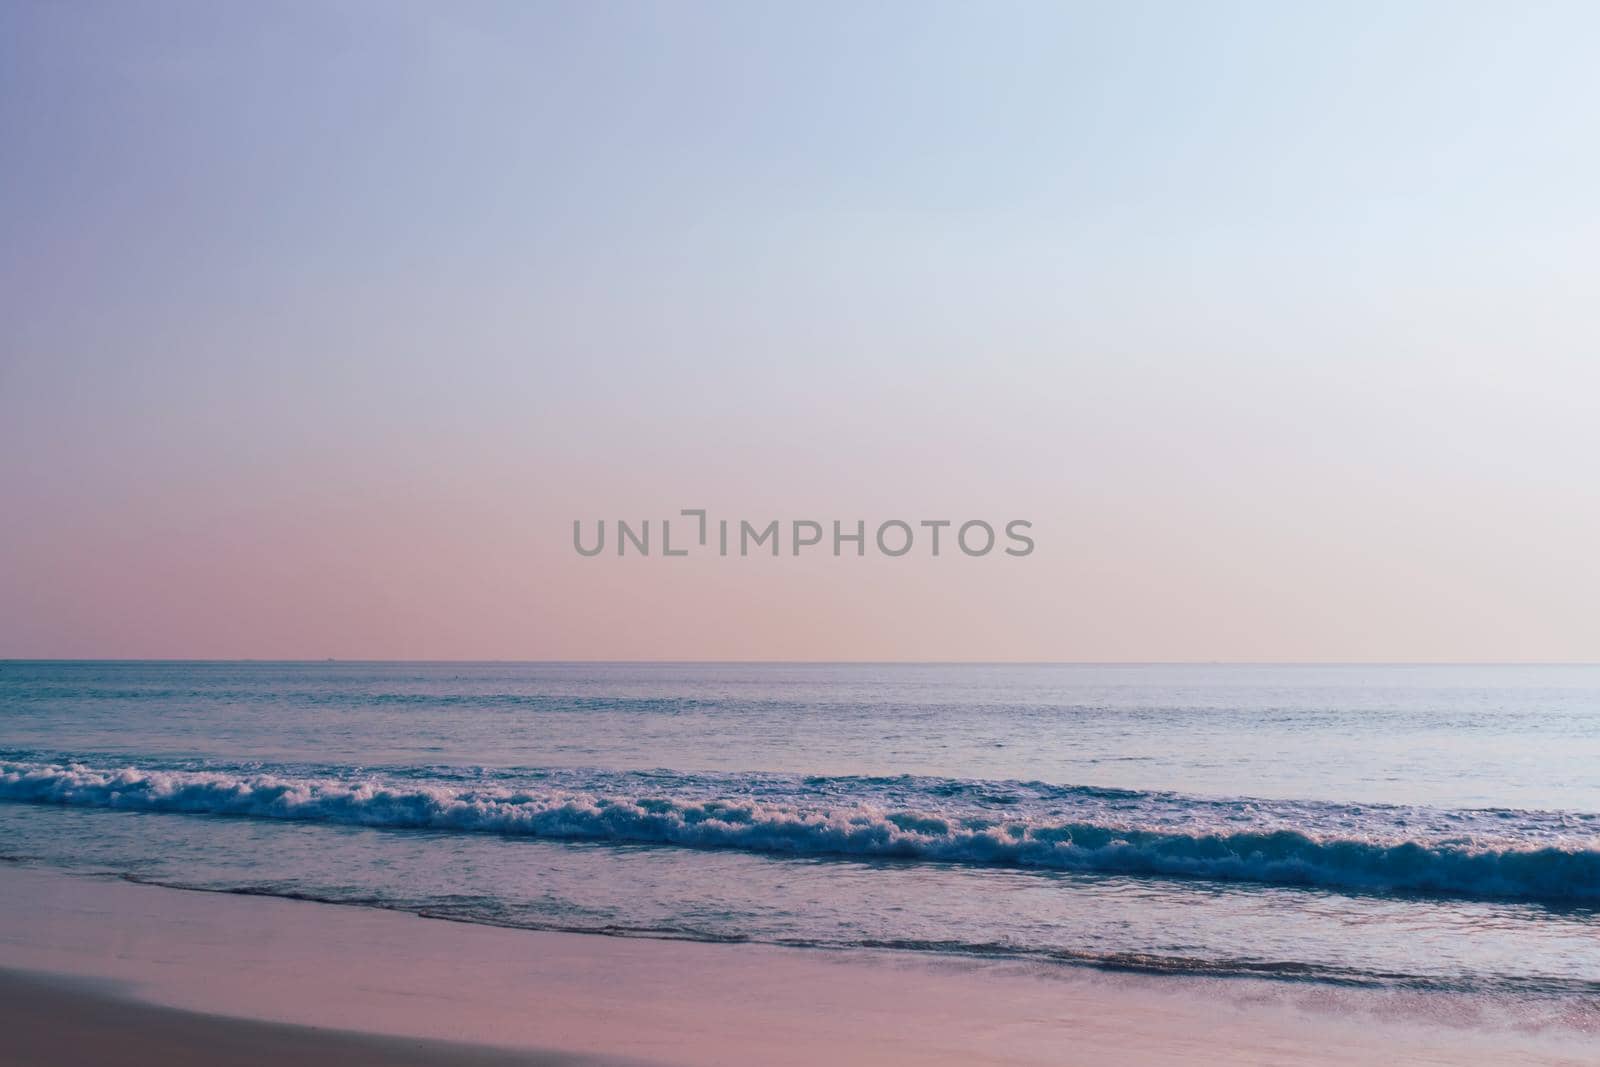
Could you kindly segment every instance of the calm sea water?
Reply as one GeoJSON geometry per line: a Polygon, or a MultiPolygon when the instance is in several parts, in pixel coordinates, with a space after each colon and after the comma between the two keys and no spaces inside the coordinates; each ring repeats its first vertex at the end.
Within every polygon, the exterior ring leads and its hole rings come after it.
{"type": "Polygon", "coordinates": [[[634,935],[1019,957],[1046,965],[1456,992],[1565,1010],[1600,993],[1600,666],[1415,667],[101,663],[0,663],[0,851],[8,859],[189,887],[361,903],[485,923],[634,935]]]}

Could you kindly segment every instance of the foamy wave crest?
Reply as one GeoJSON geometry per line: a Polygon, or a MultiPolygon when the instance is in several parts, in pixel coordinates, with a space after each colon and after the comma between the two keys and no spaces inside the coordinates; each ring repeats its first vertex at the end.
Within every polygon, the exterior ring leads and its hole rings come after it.
{"type": "Polygon", "coordinates": [[[1338,833],[1269,826],[1145,826],[1040,815],[1006,819],[989,813],[901,810],[818,797],[817,802],[617,795],[552,788],[505,789],[194,771],[92,768],[78,764],[0,763],[0,800],[126,810],[252,817],[389,828],[406,828],[813,855],[896,859],[1237,880],[1265,883],[1568,901],[1600,901],[1600,850],[1592,839],[1570,846],[1516,847],[1466,836],[1443,840],[1415,840],[1377,833],[1338,833]]]}

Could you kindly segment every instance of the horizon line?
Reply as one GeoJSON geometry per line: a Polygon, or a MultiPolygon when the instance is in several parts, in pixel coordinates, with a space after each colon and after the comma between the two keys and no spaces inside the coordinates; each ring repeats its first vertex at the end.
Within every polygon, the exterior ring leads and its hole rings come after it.
{"type": "Polygon", "coordinates": [[[1600,666],[1600,661],[1560,660],[1040,660],[907,660],[703,659],[515,659],[318,657],[314,658],[228,657],[11,657],[0,657],[0,664],[37,663],[76,664],[103,663],[140,664],[234,664],[299,665],[332,663],[383,665],[506,665],[687,666],[1020,666],[1138,667],[1143,666],[1327,667],[1348,666],[1377,667],[1465,667],[1600,666]]]}

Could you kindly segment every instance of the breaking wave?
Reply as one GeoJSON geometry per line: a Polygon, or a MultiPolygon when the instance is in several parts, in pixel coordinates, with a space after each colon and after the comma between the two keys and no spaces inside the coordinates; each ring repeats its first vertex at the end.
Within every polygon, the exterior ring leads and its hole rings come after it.
{"type": "Polygon", "coordinates": [[[1537,847],[1484,834],[1408,833],[1401,819],[1355,820],[1345,808],[1336,817],[1285,825],[1284,815],[1313,809],[1306,804],[1263,815],[1254,804],[1193,798],[1186,824],[1181,797],[1153,793],[1143,820],[1139,793],[1117,790],[1115,810],[1103,803],[1105,791],[1063,789],[1050,806],[1026,805],[1016,812],[998,802],[940,809],[937,798],[964,792],[986,797],[1004,792],[1006,783],[916,782],[892,796],[928,799],[927,805],[893,807],[880,795],[853,797],[847,779],[801,780],[792,790],[774,795],[686,795],[671,788],[618,790],[629,779],[601,779],[613,789],[587,790],[543,782],[528,786],[437,784],[263,773],[92,767],[74,763],[0,762],[0,801],[321,823],[803,855],[888,859],[1233,880],[1269,884],[1571,902],[1600,901],[1600,838],[1587,834],[1549,838],[1537,847]],[[1216,817],[1222,804],[1231,804],[1228,819],[1216,817]]]}

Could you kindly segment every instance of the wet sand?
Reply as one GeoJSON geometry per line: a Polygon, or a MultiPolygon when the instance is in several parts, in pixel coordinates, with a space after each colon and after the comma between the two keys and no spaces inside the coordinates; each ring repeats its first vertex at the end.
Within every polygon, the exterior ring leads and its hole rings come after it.
{"type": "Polygon", "coordinates": [[[1306,984],[1144,978],[1012,963],[954,960],[911,953],[836,952],[525,931],[447,922],[366,908],[188,891],[0,864],[0,1024],[9,1063],[228,1064],[471,1064],[645,1061],[682,1064],[1280,1064],[1591,1064],[1600,1035],[1569,1029],[1533,1032],[1484,1017],[1454,999],[1379,1000],[1306,984]]]}
{"type": "Polygon", "coordinates": [[[284,1064],[407,1067],[585,1067],[614,1061],[566,1054],[485,1048],[455,1043],[391,1037],[197,1013],[149,1004],[90,983],[21,972],[0,971],[0,1060],[13,1067],[58,1067],[65,1064],[126,1063],[194,1067],[228,1064],[237,1067],[279,1067],[284,1064]]]}

